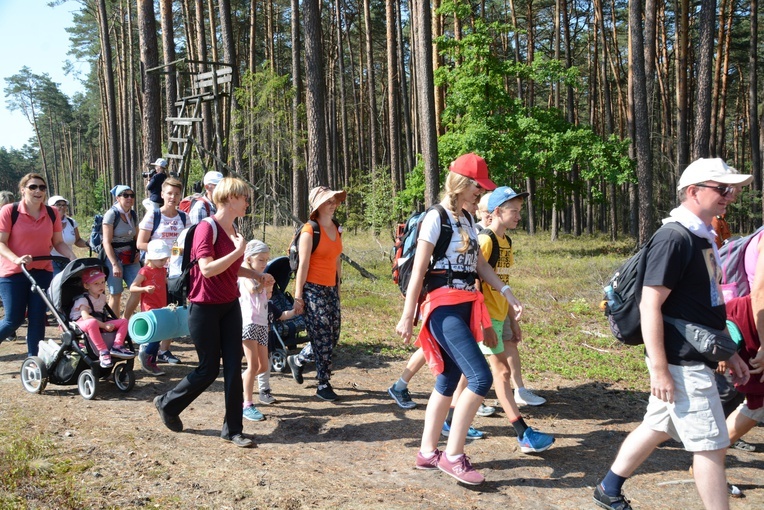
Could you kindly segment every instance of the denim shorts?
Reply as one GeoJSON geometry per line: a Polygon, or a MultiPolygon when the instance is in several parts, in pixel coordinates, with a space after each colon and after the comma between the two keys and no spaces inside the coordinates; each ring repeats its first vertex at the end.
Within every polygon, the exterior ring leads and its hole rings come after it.
{"type": "MultiPolygon", "coordinates": [[[[682,442],[687,451],[692,452],[720,450],[729,446],[728,431],[721,402],[715,382],[713,370],[702,364],[685,366],[667,365],[675,385],[674,404],[667,403],[651,394],[643,422],[651,429],[669,434],[674,439],[682,442]]],[[[650,369],[649,358],[647,364],[650,369]]]]}
{"type": "Polygon", "coordinates": [[[105,264],[109,270],[109,276],[107,280],[108,289],[110,294],[121,294],[123,291],[123,282],[126,283],[128,288],[137,276],[141,267],[139,262],[127,265],[122,265],[123,276],[120,278],[113,276],[113,267],[107,257],[105,264]]]}

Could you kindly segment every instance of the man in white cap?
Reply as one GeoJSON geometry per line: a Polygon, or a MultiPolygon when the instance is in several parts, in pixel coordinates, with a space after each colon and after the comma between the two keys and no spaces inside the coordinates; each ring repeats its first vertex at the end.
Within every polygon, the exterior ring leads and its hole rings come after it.
{"type": "Polygon", "coordinates": [[[216,186],[223,178],[223,174],[217,171],[208,171],[203,178],[203,182],[205,193],[195,200],[189,212],[190,225],[197,224],[205,218],[211,216],[216,213],[216,208],[212,198],[213,193],[216,186]]]}
{"type": "Polygon", "coordinates": [[[167,159],[159,158],[153,163],[148,164],[154,168],[154,172],[144,175],[148,180],[146,185],[146,189],[149,194],[149,198],[155,208],[159,208],[165,203],[161,197],[162,185],[167,177],[166,171],[168,164],[167,159]]]}
{"type": "MultiPolygon", "coordinates": [[[[727,206],[734,201],[741,187],[751,182],[753,176],[741,174],[718,158],[697,160],[686,168],[679,180],[678,195],[680,204],[663,223],[677,222],[681,227],[659,229],[649,243],[640,304],[641,325],[650,376],[651,393],[643,421],[624,441],[611,468],[594,490],[594,503],[605,509],[628,510],[632,508],[622,493],[623,482],[645,461],[658,445],[671,438],[682,442],[685,449],[693,454],[693,475],[702,501],[706,509],[724,510],[729,508],[725,473],[725,454],[730,443],[723,410],[713,375],[717,364],[705,358],[687,342],[678,329],[664,322],[664,314],[718,330],[726,329],[726,309],[719,281],[721,266],[714,233],[710,226],[714,216],[725,213],[727,206]]],[[[745,383],[750,371],[737,353],[725,363],[736,382],[745,383]]]]}

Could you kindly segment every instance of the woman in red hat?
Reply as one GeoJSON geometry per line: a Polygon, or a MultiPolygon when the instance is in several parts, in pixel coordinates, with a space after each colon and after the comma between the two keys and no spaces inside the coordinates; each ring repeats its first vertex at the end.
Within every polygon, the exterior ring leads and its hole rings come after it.
{"type": "Polygon", "coordinates": [[[484,477],[474,469],[464,451],[467,432],[477,410],[493,382],[491,372],[477,342],[482,341],[489,346],[496,346],[497,339],[481,294],[476,285],[478,278],[500,291],[519,317],[522,307],[508,286],[501,281],[481,253],[472,220],[464,210],[476,207],[482,192],[495,189],[496,185],[489,179],[487,166],[483,158],[471,153],[460,157],[452,163],[446,180],[444,196],[439,205],[446,210],[452,231],[450,242],[444,256],[430,263],[433,252],[441,231],[441,214],[434,208],[428,211],[422,223],[417,242],[414,263],[402,315],[395,331],[406,341],[411,341],[414,319],[421,314],[422,326],[416,343],[423,348],[428,364],[436,377],[436,384],[428,402],[421,445],[415,467],[426,470],[439,469],[466,484],[476,485],[484,482],[484,477]],[[436,447],[457,385],[463,373],[469,384],[456,403],[446,449],[441,453],[436,447]],[[424,285],[426,292],[424,302],[418,307],[418,300],[424,285]]]}

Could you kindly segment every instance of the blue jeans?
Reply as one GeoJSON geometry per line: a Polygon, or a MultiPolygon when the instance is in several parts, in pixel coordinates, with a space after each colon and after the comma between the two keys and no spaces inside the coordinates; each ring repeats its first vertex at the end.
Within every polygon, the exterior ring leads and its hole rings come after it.
{"type": "MultiPolygon", "coordinates": [[[[22,272],[6,277],[0,277],[0,298],[5,309],[5,315],[0,324],[0,341],[13,334],[23,322],[26,314],[28,322],[27,338],[28,356],[36,356],[38,352],[38,344],[44,337],[47,320],[46,314],[47,307],[41,296],[31,290],[31,283],[22,272]]],[[[52,272],[44,270],[31,270],[30,273],[39,287],[45,291],[49,286],[53,276],[52,272]]]]}
{"type": "Polygon", "coordinates": [[[453,394],[463,373],[468,382],[468,389],[480,396],[486,396],[493,382],[489,366],[474,337],[469,327],[472,307],[472,302],[463,304],[443,306],[438,307],[430,313],[428,321],[430,330],[440,347],[444,363],[444,371],[436,377],[435,390],[442,395],[449,397],[453,394]]]}
{"type": "Polygon", "coordinates": [[[122,277],[120,278],[113,276],[113,268],[110,261],[106,257],[105,264],[109,270],[109,276],[107,280],[108,289],[110,294],[123,294],[123,280],[127,285],[129,287],[137,276],[141,267],[139,262],[127,265],[122,265],[122,277]]]}

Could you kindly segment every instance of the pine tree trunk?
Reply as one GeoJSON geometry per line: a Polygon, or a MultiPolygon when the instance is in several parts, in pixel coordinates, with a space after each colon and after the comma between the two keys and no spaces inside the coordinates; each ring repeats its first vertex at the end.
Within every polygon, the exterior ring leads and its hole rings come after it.
{"type": "Polygon", "coordinates": [[[308,147],[307,156],[307,167],[308,188],[328,184],[326,149],[325,142],[326,138],[325,123],[325,97],[324,74],[320,10],[319,0],[303,0],[305,45],[306,109],[308,147]]]}
{"type": "MultiPolygon", "coordinates": [[[[119,181],[120,177],[119,136],[116,106],[116,89],[114,79],[112,52],[107,17],[106,0],[98,0],[98,18],[105,87],[106,112],[108,125],[108,158],[111,175],[111,181],[115,183],[119,181]]],[[[147,0],[139,0],[140,5],[147,0]]]]}
{"type": "Polygon", "coordinates": [[[419,126],[424,164],[425,184],[425,206],[428,207],[436,203],[439,192],[439,172],[434,89],[432,43],[432,28],[431,14],[429,2],[422,0],[416,0],[416,25],[417,77],[417,93],[419,126]]]}
{"type": "Polygon", "coordinates": [[[698,29],[700,39],[697,63],[697,75],[696,86],[697,94],[692,155],[693,159],[709,157],[711,106],[712,65],[715,28],[716,0],[701,0],[701,6],[698,29]]]}

